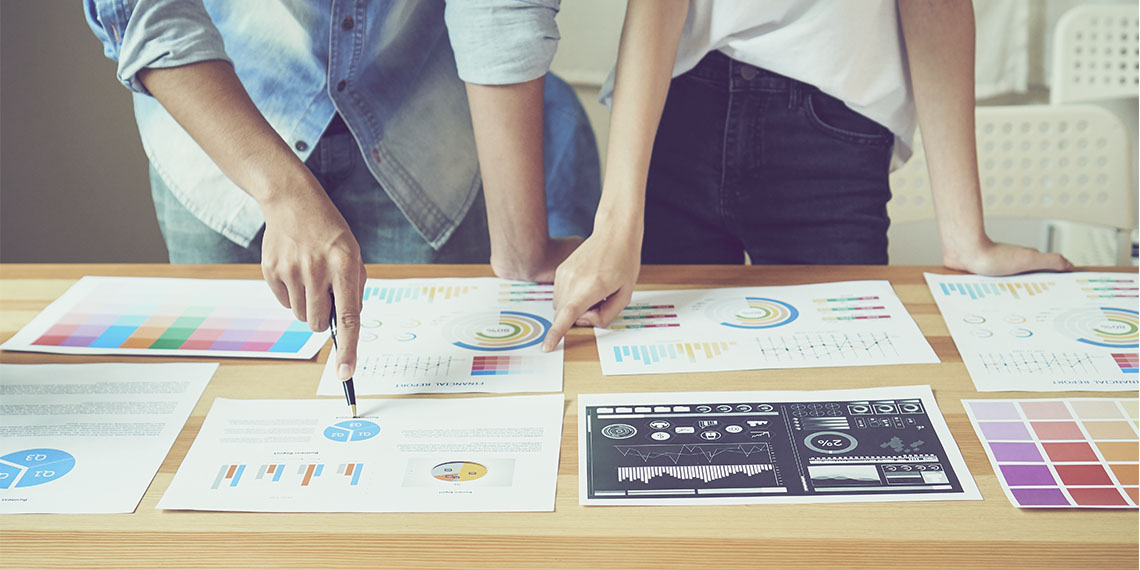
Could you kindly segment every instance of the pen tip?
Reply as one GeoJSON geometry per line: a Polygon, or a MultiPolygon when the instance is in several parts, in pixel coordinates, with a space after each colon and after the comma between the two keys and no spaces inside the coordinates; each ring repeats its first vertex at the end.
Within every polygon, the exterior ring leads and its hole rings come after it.
{"type": "Polygon", "coordinates": [[[353,419],[358,417],[357,412],[357,406],[354,404],[350,404],[351,411],[353,419]]]}

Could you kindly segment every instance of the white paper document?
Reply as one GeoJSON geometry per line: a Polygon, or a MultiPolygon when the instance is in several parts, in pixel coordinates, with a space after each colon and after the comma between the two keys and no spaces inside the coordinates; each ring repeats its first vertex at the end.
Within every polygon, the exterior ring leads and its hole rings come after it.
{"type": "Polygon", "coordinates": [[[954,500],[982,500],[928,385],[847,390],[612,394],[584,394],[579,396],[579,496],[582,505],[694,505],[954,500]]]}
{"type": "Polygon", "coordinates": [[[1137,276],[1133,273],[1086,273],[1034,274],[996,278],[991,277],[925,274],[928,285],[978,391],[1105,391],[1136,390],[1138,386],[1138,331],[1137,276]]]}
{"type": "Polygon", "coordinates": [[[628,307],[621,312],[608,329],[594,329],[603,373],[609,375],[894,364],[935,363],[940,361],[887,281],[857,281],[791,286],[648,291],[635,291],[628,307]]]}
{"type": "Polygon", "coordinates": [[[290,310],[281,306],[265,283],[259,280],[183,279],[85,276],[0,347],[6,350],[71,354],[237,357],[311,359],[328,340],[328,333],[313,333],[306,324],[296,320],[290,310]]]}
{"type": "Polygon", "coordinates": [[[359,400],[359,418],[346,417],[343,400],[216,400],[196,439],[157,508],[163,509],[277,512],[449,512],[552,511],[554,506],[564,402],[563,394],[454,399],[415,399],[359,400]]]}
{"type": "Polygon", "coordinates": [[[0,365],[0,513],[67,513],[72,514],[133,513],[216,369],[217,363],[143,364],[0,365]]]}
{"type": "MultiPolygon", "coordinates": [[[[487,278],[368,280],[364,291],[357,365],[354,380],[357,395],[478,392],[554,392],[562,389],[563,349],[543,353],[540,346],[553,321],[552,286],[487,278]]],[[[344,391],[335,373],[335,359],[330,356],[318,387],[317,395],[339,395],[344,391]]]]}

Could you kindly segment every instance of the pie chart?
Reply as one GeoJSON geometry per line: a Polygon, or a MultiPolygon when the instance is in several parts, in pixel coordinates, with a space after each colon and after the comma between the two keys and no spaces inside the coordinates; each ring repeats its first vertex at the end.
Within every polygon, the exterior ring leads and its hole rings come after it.
{"type": "Polygon", "coordinates": [[[36,448],[11,453],[0,457],[0,489],[19,488],[35,486],[47,483],[63,477],[72,470],[76,463],[75,458],[70,454],[61,450],[45,448],[36,448]]]}
{"type": "Polygon", "coordinates": [[[324,432],[324,436],[331,441],[344,442],[353,442],[367,440],[377,435],[381,428],[376,424],[370,421],[360,420],[350,420],[337,423],[327,428],[324,432]]]}
{"type": "Polygon", "coordinates": [[[442,481],[459,483],[471,481],[481,478],[487,474],[487,468],[479,463],[460,461],[454,461],[440,464],[435,466],[432,470],[432,476],[442,481]]]}

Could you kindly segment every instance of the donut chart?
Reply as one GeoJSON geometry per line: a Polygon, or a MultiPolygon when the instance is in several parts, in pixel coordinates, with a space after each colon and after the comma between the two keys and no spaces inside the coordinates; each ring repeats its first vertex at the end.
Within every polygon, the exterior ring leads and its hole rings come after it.
{"type": "Polygon", "coordinates": [[[1095,346],[1117,349],[1124,348],[1140,348],[1140,322],[1137,311],[1114,307],[1089,307],[1066,312],[1058,316],[1056,322],[1058,329],[1064,334],[1079,342],[1095,346]]]}
{"type": "Polygon", "coordinates": [[[487,468],[483,465],[478,463],[462,461],[455,461],[440,464],[433,467],[431,473],[434,478],[442,481],[459,483],[472,481],[481,478],[487,474],[487,468]]]}
{"type": "Polygon", "coordinates": [[[779,327],[795,321],[799,315],[799,311],[792,305],[780,300],[760,297],[745,297],[742,303],[740,299],[727,299],[713,304],[709,309],[710,316],[721,325],[734,328],[749,329],[765,329],[779,327]]]}
{"type": "Polygon", "coordinates": [[[453,344],[462,348],[480,351],[503,351],[520,349],[540,344],[552,324],[544,318],[530,313],[514,311],[500,311],[489,313],[483,313],[466,317],[452,324],[450,328],[451,338],[458,339],[453,344]]]}
{"type": "Polygon", "coordinates": [[[10,453],[0,457],[0,489],[31,487],[51,482],[68,474],[75,467],[76,459],[69,453],[58,449],[36,448],[10,453]]]}

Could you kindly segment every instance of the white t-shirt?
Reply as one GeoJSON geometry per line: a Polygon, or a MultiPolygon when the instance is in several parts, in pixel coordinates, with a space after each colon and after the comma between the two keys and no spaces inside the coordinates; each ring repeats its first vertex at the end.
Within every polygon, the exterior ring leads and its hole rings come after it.
{"type": "MultiPolygon", "coordinates": [[[[890,129],[895,135],[894,164],[899,165],[910,156],[916,122],[904,44],[895,0],[691,0],[673,71],[674,78],[692,69],[710,51],[719,51],[736,60],[810,84],[843,101],[848,107],[890,129]]],[[[608,102],[612,89],[612,73],[602,92],[602,100],[608,102]]]]}

